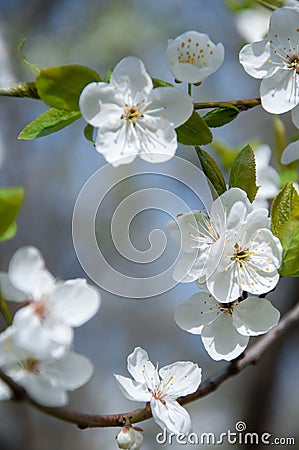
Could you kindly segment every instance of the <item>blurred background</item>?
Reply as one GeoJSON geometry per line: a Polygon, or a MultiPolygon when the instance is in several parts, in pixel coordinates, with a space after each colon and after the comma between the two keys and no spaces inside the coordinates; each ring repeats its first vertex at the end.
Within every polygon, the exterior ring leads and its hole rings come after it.
{"type": "MultiPolygon", "coordinates": [[[[196,101],[228,100],[258,96],[259,81],[248,76],[238,62],[238,53],[244,42],[237,30],[235,16],[221,0],[61,0],[0,0],[0,86],[4,87],[17,80],[33,80],[33,76],[18,57],[17,48],[20,41],[26,37],[24,53],[30,61],[44,67],[68,64],[83,64],[97,70],[102,76],[122,58],[130,54],[142,58],[150,75],[173,82],[165,60],[166,41],[190,29],[207,33],[214,42],[223,42],[226,54],[224,65],[193,92],[196,101]]],[[[26,193],[25,201],[18,219],[19,232],[14,239],[0,246],[0,269],[5,271],[12,255],[20,246],[33,245],[40,249],[51,272],[62,279],[86,276],[77,259],[72,243],[71,226],[74,204],[83,185],[94,172],[104,165],[105,161],[83,137],[85,123],[81,120],[55,134],[29,142],[16,140],[21,129],[46,109],[40,101],[0,97],[0,186],[24,186],[26,193]]],[[[196,284],[180,284],[170,291],[150,299],[134,300],[115,296],[102,290],[103,303],[98,315],[75,332],[74,350],[90,358],[95,366],[94,376],[87,386],[70,395],[70,407],[85,412],[103,414],[125,412],[141,406],[124,399],[111,374],[116,373],[126,374],[126,357],[137,345],[146,349],[153,361],[159,361],[162,366],[178,360],[192,360],[203,368],[204,379],[219,372],[227,363],[212,361],[204,350],[199,337],[182,332],[172,319],[175,308],[197,291],[196,284]]],[[[275,436],[299,438],[298,426],[299,408],[298,380],[299,370],[298,347],[298,331],[293,329],[285,338],[266,353],[261,363],[227,382],[214,393],[188,406],[195,433],[212,432],[217,436],[229,429],[234,431],[236,422],[246,421],[248,431],[268,432],[275,436]]],[[[115,438],[117,429],[90,430],[80,431],[76,427],[45,416],[24,404],[0,403],[0,450],[80,450],[117,449],[115,438]]],[[[146,187],[162,187],[183,198],[193,210],[201,206],[186,186],[171,180],[162,181],[154,177],[132,178],[125,187],[120,185],[111,191],[98,215],[98,242],[110,263],[124,273],[129,270],[140,276],[146,276],[148,270],[158,273],[166,262],[176,255],[178,249],[169,237],[168,257],[154,266],[129,268],[127,262],[115,250],[109,234],[112,213],[127,192],[146,187]]],[[[255,137],[262,143],[273,145],[272,117],[259,107],[241,114],[236,121],[214,131],[215,139],[240,148],[255,137]]],[[[147,211],[137,217],[132,232],[134,245],[141,250],[148,248],[148,232],[155,227],[165,230],[169,217],[158,211],[147,211]]],[[[270,298],[283,314],[298,298],[296,280],[284,279],[270,298]]],[[[145,450],[162,448],[154,439],[160,429],[152,420],[142,423],[145,450]]],[[[181,146],[177,154],[199,165],[194,149],[181,146]]],[[[288,132],[295,134],[287,113],[284,118],[288,132]]],[[[174,443],[170,448],[179,449],[180,445],[174,443]]],[[[240,444],[235,444],[234,448],[245,448],[240,444]]],[[[222,449],[229,448],[224,442],[222,449]]]]}

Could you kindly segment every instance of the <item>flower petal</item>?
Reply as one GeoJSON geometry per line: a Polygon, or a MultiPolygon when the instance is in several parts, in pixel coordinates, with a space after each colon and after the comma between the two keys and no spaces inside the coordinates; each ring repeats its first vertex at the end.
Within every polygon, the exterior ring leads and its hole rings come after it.
{"type": "Polygon", "coordinates": [[[98,83],[94,82],[87,85],[82,92],[79,99],[79,105],[81,113],[84,119],[94,127],[98,127],[107,125],[107,121],[112,126],[120,119],[122,112],[121,104],[118,104],[117,97],[117,89],[107,83],[100,82],[98,83]],[[109,114],[106,113],[108,109],[109,114]]]}
{"type": "Polygon", "coordinates": [[[270,330],[272,328],[278,323],[280,316],[279,312],[267,299],[252,297],[248,297],[247,299],[241,302],[234,307],[232,315],[234,324],[240,334],[247,336],[253,336],[263,334],[270,330]]]}
{"type": "Polygon", "coordinates": [[[164,404],[160,400],[152,399],[151,402],[151,408],[154,420],[162,429],[167,429],[169,433],[173,433],[176,435],[181,434],[186,435],[192,431],[191,419],[187,411],[175,400],[171,401],[167,400],[164,404]]]}
{"type": "Polygon", "coordinates": [[[34,311],[34,306],[30,305],[17,311],[14,317],[13,325],[15,329],[15,340],[18,345],[37,356],[43,358],[50,356],[50,355],[57,356],[64,352],[65,346],[70,344],[73,336],[72,329],[69,327],[62,325],[63,330],[59,329],[59,333],[55,332],[55,326],[49,332],[49,327],[40,320],[36,315],[34,311]],[[57,339],[53,341],[53,337],[57,339]]]}
{"type": "Polygon", "coordinates": [[[255,78],[261,79],[268,75],[270,69],[272,69],[272,65],[269,61],[271,55],[271,51],[270,44],[267,40],[263,40],[254,43],[245,45],[241,50],[239,56],[239,60],[248,74],[255,78]]]}
{"type": "Polygon", "coordinates": [[[228,313],[218,316],[218,319],[204,327],[201,334],[203,344],[209,355],[215,360],[224,360],[229,361],[237,357],[244,351],[248,344],[249,338],[248,336],[244,336],[238,333],[238,332],[233,324],[232,319],[228,313]]]}
{"type": "Polygon", "coordinates": [[[280,114],[289,111],[299,104],[299,93],[296,85],[297,81],[292,70],[282,70],[276,70],[272,75],[265,78],[261,81],[260,91],[262,106],[267,111],[274,114],[280,114]]]}
{"type": "Polygon", "coordinates": [[[86,279],[77,279],[73,280],[69,280],[61,284],[58,284],[56,288],[49,297],[49,300],[53,302],[51,306],[51,312],[67,325],[74,327],[80,326],[86,322],[97,313],[100,306],[100,295],[97,289],[87,284],[86,279]]]}
{"type": "Polygon", "coordinates": [[[139,154],[143,160],[155,163],[165,162],[173,157],[178,146],[177,140],[177,136],[172,124],[166,120],[145,115],[143,122],[136,126],[137,130],[137,140],[140,144],[139,154]]]}
{"type": "Polygon", "coordinates": [[[114,374],[114,376],[123,395],[130,400],[135,401],[149,402],[152,397],[148,390],[146,385],[136,381],[124,376],[120,375],[114,374]]]}
{"type": "MultiPolygon", "coordinates": [[[[281,163],[286,165],[291,163],[299,159],[299,141],[295,141],[295,142],[290,143],[285,149],[282,155],[281,159],[281,163]]],[[[298,109],[298,113],[299,112],[299,108],[295,108],[293,111],[298,109]]]]}
{"type": "Polygon", "coordinates": [[[93,367],[90,361],[85,357],[81,355],[70,352],[67,352],[62,358],[49,360],[41,363],[40,370],[40,374],[46,377],[53,382],[56,386],[65,390],[73,390],[78,388],[89,381],[93,372],[93,367]]]}
{"type": "Polygon", "coordinates": [[[0,273],[0,291],[3,298],[7,301],[24,302],[29,297],[25,293],[15,288],[10,281],[10,280],[7,273],[1,272],[0,273]]]}
{"type": "MultiPolygon", "coordinates": [[[[291,112],[291,117],[294,125],[298,128],[299,128],[299,105],[296,106],[298,107],[293,108],[291,112]]],[[[297,158],[295,159],[298,159],[298,154],[297,152],[297,158]]],[[[287,163],[282,163],[285,164],[289,164],[287,163]]]]}
{"type": "Polygon", "coordinates": [[[151,107],[147,109],[147,114],[163,119],[171,123],[175,128],[185,123],[192,113],[194,109],[193,103],[191,97],[181,90],[173,87],[158,87],[153,90],[149,99],[151,102],[151,107]]]}
{"type": "Polygon", "coordinates": [[[142,91],[146,94],[150,93],[152,89],[152,82],[151,78],[146,71],[145,67],[142,61],[138,58],[131,56],[129,56],[122,59],[115,67],[112,73],[110,80],[111,85],[118,87],[125,87],[126,89],[130,89],[133,100],[138,92],[142,91]]]}
{"type": "Polygon", "coordinates": [[[149,359],[147,352],[143,349],[137,346],[132,353],[128,356],[127,361],[127,367],[129,372],[135,380],[142,384],[146,383],[148,387],[153,391],[160,382],[156,367],[152,363],[149,359]]]}
{"type": "Polygon", "coordinates": [[[34,300],[39,300],[41,296],[50,292],[54,286],[54,279],[50,273],[45,268],[44,260],[39,250],[34,247],[23,247],[14,254],[9,264],[8,275],[11,282],[16,288],[32,296],[34,300]]]}
{"type": "Polygon", "coordinates": [[[202,330],[205,325],[210,323],[217,318],[217,316],[221,313],[218,307],[218,302],[206,292],[201,292],[194,295],[187,301],[180,305],[175,311],[174,315],[174,319],[177,324],[180,328],[189,332],[193,334],[201,334],[202,330]]]}
{"type": "Polygon", "coordinates": [[[162,380],[161,384],[160,389],[163,390],[163,395],[168,395],[174,398],[187,395],[195,392],[200,384],[201,380],[201,376],[202,370],[198,366],[192,362],[188,361],[179,361],[169,365],[165,366],[159,370],[159,374],[162,380]],[[162,387],[166,385],[165,389],[162,387]]]}
{"type": "Polygon", "coordinates": [[[25,388],[30,397],[38,403],[44,406],[48,406],[52,407],[57,406],[63,406],[67,404],[68,399],[66,394],[64,390],[54,385],[46,378],[42,376],[24,372],[24,376],[18,380],[18,383],[25,388]]]}

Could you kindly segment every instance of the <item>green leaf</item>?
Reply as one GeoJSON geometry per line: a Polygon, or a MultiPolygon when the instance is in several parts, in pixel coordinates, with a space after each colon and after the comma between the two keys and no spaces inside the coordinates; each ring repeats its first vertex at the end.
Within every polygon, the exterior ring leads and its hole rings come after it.
{"type": "Polygon", "coordinates": [[[192,145],[192,146],[205,144],[209,144],[212,140],[212,134],[210,130],[204,121],[199,114],[194,111],[193,112],[189,119],[182,125],[176,129],[178,142],[185,145],[192,145]]]}
{"type": "Polygon", "coordinates": [[[16,223],[12,223],[7,229],[0,237],[0,243],[12,239],[15,235],[17,231],[17,227],[16,223]]]}
{"type": "Polygon", "coordinates": [[[273,201],[271,211],[271,227],[272,231],[275,235],[279,237],[280,232],[287,222],[292,219],[299,214],[299,196],[297,192],[292,183],[287,183],[283,188],[277,195],[273,201]]]}
{"type": "Polygon", "coordinates": [[[1,188],[0,191],[0,242],[10,239],[15,235],[17,228],[15,223],[15,219],[20,208],[22,204],[24,194],[24,190],[20,187],[11,187],[7,188],[1,188]]]}
{"type": "Polygon", "coordinates": [[[25,126],[25,128],[19,133],[18,139],[27,140],[32,140],[55,132],[67,126],[73,122],[81,117],[80,112],[76,111],[67,111],[55,108],[51,108],[45,112],[38,117],[32,122],[25,126]]]}
{"type": "Polygon", "coordinates": [[[211,127],[220,127],[230,122],[235,119],[238,115],[240,111],[238,107],[231,105],[223,104],[218,107],[218,108],[211,111],[206,114],[203,118],[208,126],[211,127]]]}
{"type": "Polygon", "coordinates": [[[20,43],[18,49],[19,54],[24,64],[28,67],[30,71],[36,75],[39,75],[40,71],[41,73],[42,68],[28,61],[25,56],[23,52],[23,49],[26,39],[23,39],[20,43]]]}
{"type": "Polygon", "coordinates": [[[256,184],[256,167],[255,156],[253,150],[250,145],[243,148],[236,158],[232,166],[230,176],[229,183],[229,187],[237,187],[245,191],[251,203],[255,198],[258,188],[256,184]]]}
{"type": "Polygon", "coordinates": [[[294,276],[299,270],[299,196],[292,183],[287,183],[274,199],[271,210],[271,227],[273,234],[277,236],[280,240],[283,248],[282,264],[280,270],[280,274],[283,276],[292,275],[294,276]]]}
{"type": "Polygon", "coordinates": [[[279,238],[283,247],[283,253],[282,264],[279,271],[281,276],[295,275],[299,270],[299,214],[297,216],[287,221],[281,229],[280,228],[279,238]]]}
{"type": "Polygon", "coordinates": [[[226,184],[222,173],[220,169],[214,159],[206,152],[199,147],[196,146],[195,148],[198,156],[200,160],[203,172],[210,181],[219,195],[220,195],[226,191],[226,184]]]}
{"type": "Polygon", "coordinates": [[[70,65],[68,66],[61,66],[42,69],[36,80],[36,85],[38,93],[42,100],[51,107],[71,111],[79,111],[79,97],[84,87],[91,82],[97,82],[101,81],[99,74],[93,70],[87,67],[79,65],[70,65]]]}
{"type": "Polygon", "coordinates": [[[88,124],[87,124],[84,129],[84,135],[87,140],[88,141],[94,146],[95,146],[95,142],[93,138],[94,131],[94,127],[92,125],[88,124]]]}

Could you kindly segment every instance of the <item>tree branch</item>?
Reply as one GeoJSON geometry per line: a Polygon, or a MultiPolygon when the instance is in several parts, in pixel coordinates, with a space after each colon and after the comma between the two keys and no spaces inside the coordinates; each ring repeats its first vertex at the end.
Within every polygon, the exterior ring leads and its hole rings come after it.
{"type": "MultiPolygon", "coordinates": [[[[0,88],[0,96],[8,96],[12,97],[25,98],[40,99],[36,86],[35,82],[19,82],[5,88],[0,88]]],[[[202,102],[194,102],[194,107],[196,110],[205,109],[210,109],[228,105],[239,107],[240,111],[245,111],[261,104],[261,98],[253,98],[249,99],[226,101],[202,102]]]]}
{"type": "Polygon", "coordinates": [[[35,82],[19,82],[5,88],[0,88],[0,96],[5,96],[21,98],[25,98],[40,99],[39,94],[38,94],[35,82]]]}
{"type": "MultiPolygon", "coordinates": [[[[208,379],[200,385],[196,392],[187,396],[178,399],[180,404],[184,405],[204,397],[214,391],[225,381],[241,372],[248,366],[257,364],[266,350],[279,339],[283,337],[289,329],[299,321],[299,303],[285,314],[276,327],[260,338],[248,351],[232,362],[220,373],[208,379]]],[[[25,401],[46,414],[76,425],[80,428],[111,427],[119,427],[123,426],[127,418],[132,424],[146,420],[152,417],[151,411],[149,405],[129,412],[110,415],[94,415],[77,412],[64,408],[59,407],[55,408],[42,406],[35,402],[26,392],[22,387],[17,384],[0,369],[0,378],[9,386],[13,393],[14,400],[21,401],[25,401]]]]}
{"type": "Polygon", "coordinates": [[[259,98],[251,98],[253,99],[235,100],[231,101],[227,101],[203,102],[195,102],[193,107],[197,110],[202,109],[206,109],[217,108],[217,107],[229,105],[239,107],[241,111],[245,111],[261,104],[261,99],[259,98]]]}

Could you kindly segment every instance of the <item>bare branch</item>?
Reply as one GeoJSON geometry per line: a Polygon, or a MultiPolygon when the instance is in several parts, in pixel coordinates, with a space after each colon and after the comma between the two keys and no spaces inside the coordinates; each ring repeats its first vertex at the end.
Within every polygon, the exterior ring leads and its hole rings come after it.
{"type": "MultiPolygon", "coordinates": [[[[265,351],[279,339],[283,337],[289,329],[299,321],[299,303],[283,316],[278,325],[265,335],[260,338],[248,351],[232,362],[221,372],[202,383],[196,392],[187,396],[178,399],[180,404],[184,405],[204,397],[214,391],[225,381],[241,372],[250,365],[254,365],[258,363],[265,351]]],[[[24,389],[17,384],[0,369],[0,377],[11,389],[14,395],[14,399],[18,401],[25,401],[44,413],[64,421],[75,424],[80,428],[111,427],[119,427],[123,426],[127,419],[132,423],[139,423],[152,417],[151,411],[149,405],[129,412],[110,415],[94,415],[77,412],[64,408],[59,407],[55,408],[42,406],[37,403],[28,395],[24,389]]]]}

